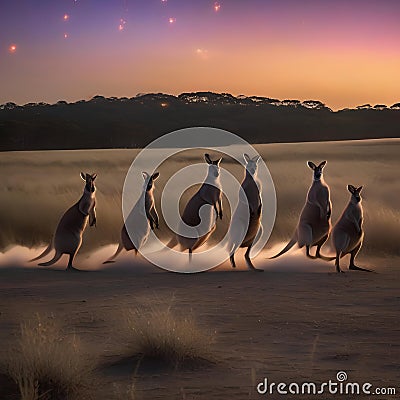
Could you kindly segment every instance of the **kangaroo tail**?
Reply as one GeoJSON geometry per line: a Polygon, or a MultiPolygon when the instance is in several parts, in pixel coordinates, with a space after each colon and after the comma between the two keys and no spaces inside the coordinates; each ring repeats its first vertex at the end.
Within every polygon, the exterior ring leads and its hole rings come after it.
{"type": "Polygon", "coordinates": [[[173,248],[178,245],[178,240],[175,234],[172,239],[167,243],[167,246],[172,249],[173,248]]]}
{"type": "Polygon", "coordinates": [[[56,251],[55,255],[54,256],[50,261],[42,263],[40,263],[37,265],[44,266],[48,266],[52,265],[58,261],[61,258],[62,254],[61,252],[56,251]]]}
{"type": "Polygon", "coordinates": [[[52,251],[53,247],[53,243],[51,241],[50,243],[46,249],[38,256],[28,261],[31,262],[36,261],[44,257],[50,253],[52,251]]]}
{"type": "Polygon", "coordinates": [[[289,242],[279,253],[272,257],[270,257],[270,259],[274,259],[277,258],[285,253],[291,249],[297,242],[298,241],[294,238],[292,238],[289,242]]]}
{"type": "Polygon", "coordinates": [[[122,251],[124,247],[122,243],[120,242],[116,251],[112,257],[111,257],[106,261],[102,263],[104,264],[116,262],[114,260],[118,254],[122,251]]]}

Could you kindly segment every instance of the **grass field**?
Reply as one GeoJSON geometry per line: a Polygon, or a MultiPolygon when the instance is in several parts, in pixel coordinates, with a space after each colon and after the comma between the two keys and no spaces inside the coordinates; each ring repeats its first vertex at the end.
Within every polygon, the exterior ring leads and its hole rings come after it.
{"type": "MultiPolygon", "coordinates": [[[[80,197],[83,185],[79,175],[80,171],[97,172],[97,199],[98,221],[97,228],[87,229],[80,254],[84,254],[105,245],[117,242],[122,224],[121,194],[126,173],[138,150],[83,150],[76,151],[12,152],[2,153],[0,161],[0,250],[3,251],[15,244],[30,247],[48,243],[62,213],[80,197]]],[[[277,196],[277,219],[268,247],[288,239],[293,232],[311,180],[311,172],[306,165],[307,159],[316,162],[326,159],[328,163],[325,169],[325,179],[330,186],[333,205],[332,222],[339,217],[348,200],[347,184],[364,185],[363,200],[365,215],[365,243],[362,252],[368,255],[400,255],[398,240],[400,233],[400,211],[398,200],[400,185],[397,175],[399,168],[400,139],[316,143],[272,144],[255,146],[269,167],[275,184],[277,196]]],[[[202,151],[197,151],[179,153],[161,165],[159,169],[161,176],[157,182],[155,195],[158,204],[164,183],[175,171],[189,164],[202,161],[202,151]]],[[[226,158],[221,165],[229,170],[240,180],[243,174],[243,167],[226,158]]],[[[229,211],[213,237],[218,238],[226,231],[229,211]]],[[[168,239],[170,233],[162,221],[159,236],[168,239]]],[[[195,188],[190,188],[182,199],[182,205],[195,188]]],[[[268,213],[268,204],[263,210],[268,213]]]]}

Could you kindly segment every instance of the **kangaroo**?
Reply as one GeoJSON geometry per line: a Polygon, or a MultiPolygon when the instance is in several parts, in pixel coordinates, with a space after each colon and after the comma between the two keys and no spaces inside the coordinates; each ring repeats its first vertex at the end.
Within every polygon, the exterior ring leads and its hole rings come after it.
{"type": "Polygon", "coordinates": [[[324,256],[320,254],[320,250],[323,244],[327,241],[331,228],[331,216],[332,208],[330,198],[330,192],[329,187],[325,182],[323,178],[323,169],[328,161],[323,161],[317,166],[312,162],[308,160],[307,164],[313,171],[313,181],[307,195],[306,202],[302,210],[296,230],[292,238],[284,249],[270,259],[276,258],[287,252],[297,243],[300,248],[306,247],[306,256],[313,259],[320,258],[326,261],[332,260],[333,258],[324,256]],[[316,254],[314,257],[309,253],[312,246],[317,246],[316,254]]]}
{"type": "MultiPolygon", "coordinates": [[[[199,225],[201,221],[199,213],[201,207],[205,205],[212,205],[218,218],[222,219],[223,214],[222,205],[222,194],[220,180],[220,169],[219,165],[223,158],[213,161],[207,153],[203,156],[208,165],[208,173],[206,179],[199,189],[188,202],[182,214],[182,221],[186,224],[193,227],[199,225]]],[[[190,238],[179,235],[175,235],[167,245],[172,248],[179,244],[182,250],[189,250],[189,260],[191,260],[192,252],[206,242],[216,228],[216,224],[212,220],[212,213],[211,208],[208,215],[202,215],[209,220],[207,222],[211,229],[205,234],[197,238],[190,238]]]]}
{"type": "Polygon", "coordinates": [[[364,234],[362,225],[363,223],[363,211],[361,203],[361,193],[363,186],[357,188],[352,185],[348,185],[347,188],[351,194],[350,201],[332,230],[332,234],[333,244],[336,251],[335,264],[337,273],[343,272],[340,268],[339,259],[347,254],[350,254],[350,260],[349,269],[363,271],[371,272],[371,270],[358,267],[354,264],[354,260],[362,245],[364,234]]]}
{"type": "MultiPolygon", "coordinates": [[[[241,186],[247,198],[249,217],[246,233],[241,243],[232,243],[232,247],[230,251],[230,260],[232,268],[236,268],[236,265],[234,257],[236,251],[239,247],[243,247],[247,248],[245,255],[245,258],[248,268],[255,271],[263,272],[263,270],[255,268],[250,259],[250,252],[253,245],[258,239],[258,237],[262,234],[261,217],[262,206],[260,194],[260,187],[256,177],[257,173],[258,163],[260,156],[256,156],[251,159],[247,154],[243,154],[246,165],[244,178],[241,184],[241,186]]],[[[239,203],[232,218],[232,224],[242,218],[247,211],[245,208],[245,203],[239,197],[239,203]]],[[[236,224],[236,229],[239,229],[242,224],[236,224]]]]}
{"type": "Polygon", "coordinates": [[[35,261],[41,259],[55,249],[55,255],[50,261],[38,264],[41,266],[50,266],[57,262],[63,254],[69,254],[69,261],[66,271],[79,271],[73,265],[74,258],[82,243],[82,237],[88,221],[90,226],[96,226],[95,195],[96,189],[94,184],[97,174],[85,174],[81,172],[80,176],[85,182],[83,194],[79,201],[67,210],[61,218],[59,222],[51,242],[45,250],[38,256],[30,261],[35,261]]]}
{"type": "Polygon", "coordinates": [[[154,182],[159,176],[159,171],[151,175],[146,172],[142,172],[144,180],[143,192],[127,218],[121,230],[119,245],[116,251],[112,257],[103,263],[104,264],[115,262],[114,260],[120,252],[124,249],[127,251],[134,250],[136,255],[139,248],[146,243],[150,230],[150,229],[159,228],[159,218],[155,207],[154,194],[154,182]],[[130,233],[135,236],[135,241],[138,245],[138,249],[132,241],[127,231],[126,224],[135,226],[135,231],[130,233]],[[145,219],[143,218],[143,210],[145,213],[145,219]]]}

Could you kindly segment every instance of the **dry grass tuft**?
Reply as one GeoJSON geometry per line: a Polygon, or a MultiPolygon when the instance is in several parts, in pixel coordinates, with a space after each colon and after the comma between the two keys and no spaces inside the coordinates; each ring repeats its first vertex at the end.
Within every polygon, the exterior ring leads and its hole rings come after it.
{"type": "Polygon", "coordinates": [[[84,399],[88,398],[88,391],[92,368],[83,356],[80,344],[76,337],[65,337],[53,319],[37,316],[32,320],[21,324],[21,335],[16,347],[10,353],[4,367],[5,374],[11,378],[18,386],[21,400],[37,400],[84,399]]]}
{"type": "Polygon", "coordinates": [[[191,363],[212,361],[211,352],[211,345],[215,339],[215,334],[204,329],[199,326],[192,315],[179,316],[173,313],[170,307],[158,307],[152,306],[149,310],[145,311],[138,309],[128,311],[126,315],[126,331],[129,355],[132,356],[140,356],[141,359],[151,359],[160,361],[165,364],[178,366],[184,363],[191,363]]]}

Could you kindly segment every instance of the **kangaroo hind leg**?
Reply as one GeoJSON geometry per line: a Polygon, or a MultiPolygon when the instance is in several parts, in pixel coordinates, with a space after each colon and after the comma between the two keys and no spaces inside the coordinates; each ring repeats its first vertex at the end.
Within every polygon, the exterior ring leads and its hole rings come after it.
{"type": "Polygon", "coordinates": [[[340,265],[340,259],[342,256],[341,251],[339,250],[337,250],[335,260],[336,260],[335,262],[336,272],[338,273],[342,273],[345,272],[341,270],[340,265]]]}
{"type": "Polygon", "coordinates": [[[368,272],[372,272],[371,270],[359,267],[354,264],[354,260],[359,251],[361,247],[361,242],[355,249],[351,251],[350,258],[349,270],[355,270],[368,272]]]}
{"type": "Polygon", "coordinates": [[[251,270],[260,272],[264,272],[265,271],[261,269],[257,269],[253,264],[250,257],[250,253],[252,246],[253,245],[250,245],[247,250],[245,254],[245,258],[248,268],[251,270]]]}
{"type": "Polygon", "coordinates": [[[76,254],[76,252],[69,254],[69,258],[68,265],[66,269],[66,271],[80,271],[80,270],[74,267],[73,266],[73,261],[76,254]]]}
{"type": "Polygon", "coordinates": [[[298,228],[298,244],[301,249],[304,246],[306,246],[306,256],[313,259],[316,257],[310,255],[310,245],[311,247],[313,241],[312,238],[312,227],[308,224],[301,224],[298,228]]]}
{"type": "Polygon", "coordinates": [[[313,259],[317,259],[319,257],[315,256],[312,256],[310,253],[310,247],[311,247],[310,245],[306,245],[306,256],[309,258],[313,259]]]}
{"type": "Polygon", "coordinates": [[[320,254],[320,250],[323,245],[327,240],[328,238],[328,234],[325,236],[317,243],[316,258],[319,258],[325,261],[330,261],[335,260],[336,257],[330,257],[320,254]]]}
{"type": "Polygon", "coordinates": [[[233,252],[230,256],[230,261],[232,268],[236,268],[236,264],[235,262],[234,255],[235,253],[233,252]]]}

